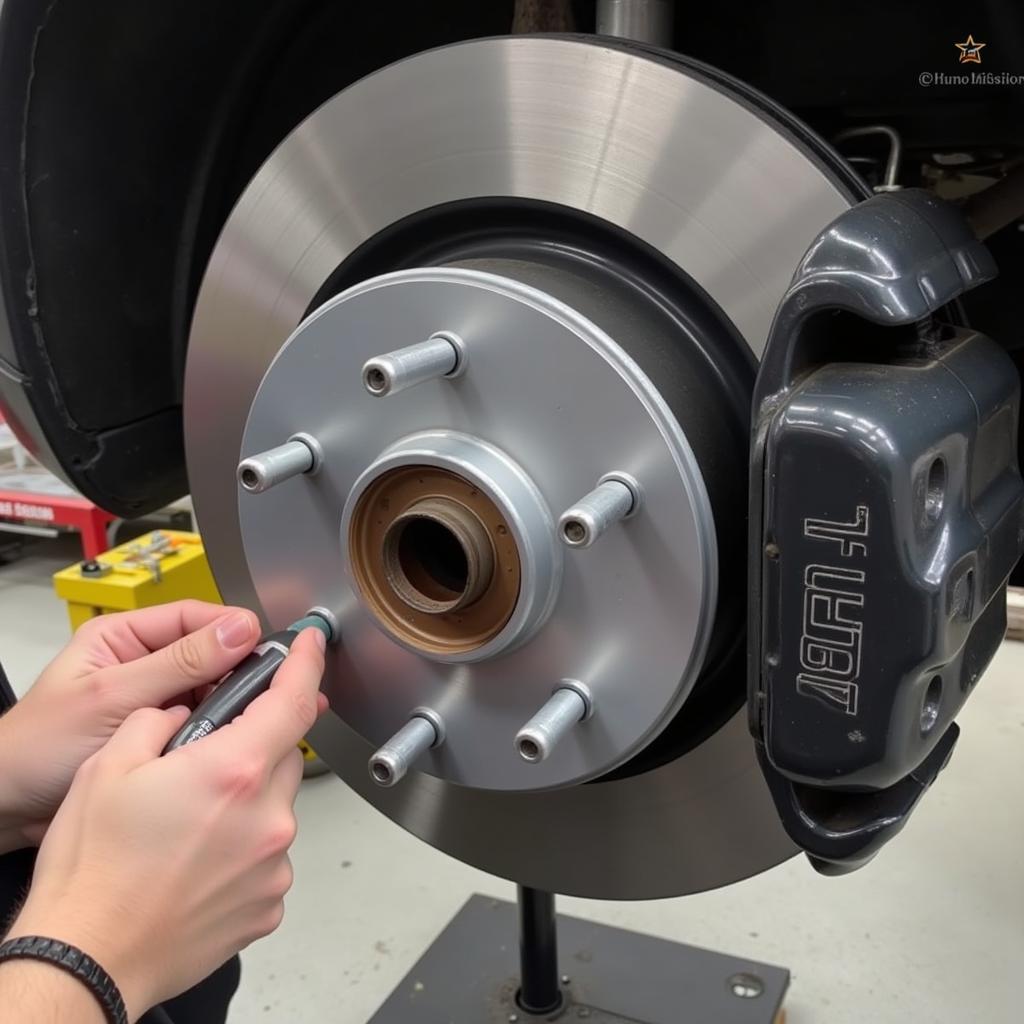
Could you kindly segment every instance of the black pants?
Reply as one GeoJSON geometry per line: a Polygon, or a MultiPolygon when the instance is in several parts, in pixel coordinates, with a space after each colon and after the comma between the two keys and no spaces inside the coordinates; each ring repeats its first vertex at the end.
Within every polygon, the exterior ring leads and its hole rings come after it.
{"type": "MultiPolygon", "coordinates": [[[[235,956],[197,986],[145,1014],[140,1020],[140,1024],[224,1024],[230,1001],[238,987],[240,976],[240,960],[235,956]]],[[[26,849],[0,856],[0,936],[11,922],[13,914],[28,890],[35,861],[35,849],[26,849]]],[[[0,665],[0,715],[14,703],[14,696],[0,665]]]]}

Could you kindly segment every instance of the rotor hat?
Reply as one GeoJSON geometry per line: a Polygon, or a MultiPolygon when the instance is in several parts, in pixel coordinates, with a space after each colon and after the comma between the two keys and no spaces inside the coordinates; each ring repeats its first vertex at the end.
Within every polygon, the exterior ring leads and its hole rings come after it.
{"type": "Polygon", "coordinates": [[[582,314],[534,286],[472,268],[418,268],[372,278],[332,299],[300,325],[271,366],[252,404],[242,450],[258,450],[289,421],[302,421],[324,450],[320,471],[259,495],[239,493],[239,513],[254,580],[266,611],[293,599],[281,577],[286,563],[289,584],[301,564],[304,585],[338,607],[350,684],[332,693],[332,707],[369,742],[383,745],[416,704],[444,710],[446,741],[422,756],[418,768],[463,785],[495,790],[533,791],[591,779],[623,763],[673,719],[696,681],[709,639],[715,605],[716,549],[713,517],[698,465],[678,422],[651,381],[618,343],[582,314]],[[468,369],[457,380],[440,375],[383,400],[364,388],[360,368],[395,338],[428,336],[442,326],[461,337],[468,369]],[[636,513],[608,527],[591,547],[574,549],[565,543],[557,519],[613,470],[637,483],[644,496],[636,513]],[[583,680],[593,696],[595,713],[542,760],[529,761],[518,754],[513,740],[565,677],[583,680]],[[630,652],[643,651],[642,686],[636,686],[630,652]],[[345,431],[337,431],[338,407],[350,411],[345,431]]]}

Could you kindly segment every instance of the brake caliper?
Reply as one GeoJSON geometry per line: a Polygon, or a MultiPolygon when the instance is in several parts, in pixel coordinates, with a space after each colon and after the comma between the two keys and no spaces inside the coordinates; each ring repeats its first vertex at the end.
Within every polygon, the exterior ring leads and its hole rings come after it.
{"type": "Polygon", "coordinates": [[[750,721],[763,771],[786,831],[822,872],[841,873],[863,864],[897,832],[950,756],[959,731],[954,720],[1006,631],[1006,580],[1022,553],[1024,490],[1017,459],[1020,376],[1002,347],[975,331],[942,323],[938,313],[959,294],[995,276],[994,261],[954,208],[919,190],[876,196],[843,214],[815,239],[777,312],[756,386],[751,471],[750,721]]]}

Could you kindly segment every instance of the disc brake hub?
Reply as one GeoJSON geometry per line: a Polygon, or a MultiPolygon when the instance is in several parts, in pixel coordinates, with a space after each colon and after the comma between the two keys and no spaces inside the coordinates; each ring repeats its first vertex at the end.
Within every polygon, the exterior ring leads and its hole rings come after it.
{"type": "Polygon", "coordinates": [[[337,608],[352,676],[380,687],[374,692],[340,679],[331,692],[334,710],[372,743],[381,745],[423,704],[443,715],[447,737],[417,767],[466,786],[529,790],[586,780],[617,766],[635,752],[680,709],[702,665],[715,605],[716,547],[710,502],[694,455],[679,423],[650,379],[616,342],[582,314],[534,287],[478,270],[452,268],[405,271],[369,280],[326,304],[299,327],[268,370],[252,406],[242,444],[243,453],[260,452],[303,430],[321,441],[323,466],[258,495],[239,489],[238,516],[260,605],[273,620],[296,603],[337,608]],[[441,331],[461,339],[460,370],[381,397],[365,386],[362,368],[400,341],[419,342],[441,331]],[[541,761],[527,762],[516,751],[516,734],[557,690],[561,679],[578,680],[590,693],[595,713],[541,761]],[[634,482],[624,513],[587,547],[573,545],[575,520],[559,527],[561,517],[610,475],[634,482]]]}

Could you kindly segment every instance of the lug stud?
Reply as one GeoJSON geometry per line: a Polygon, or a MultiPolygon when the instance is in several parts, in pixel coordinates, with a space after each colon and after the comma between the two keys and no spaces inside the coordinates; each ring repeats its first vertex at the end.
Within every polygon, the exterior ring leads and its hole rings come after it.
{"type": "Polygon", "coordinates": [[[558,530],[561,541],[569,547],[580,548],[590,547],[609,527],[635,513],[640,503],[639,487],[633,479],[623,474],[610,474],[601,479],[597,487],[562,514],[559,520],[558,530]]]}
{"type": "Polygon", "coordinates": [[[244,459],[238,464],[237,477],[243,489],[251,493],[261,493],[291,478],[304,474],[313,474],[318,470],[322,460],[320,446],[314,438],[305,434],[296,434],[284,444],[244,459]]]}
{"type": "Polygon", "coordinates": [[[557,744],[578,724],[590,716],[592,706],[588,691],[580,683],[566,680],[536,714],[520,729],[515,738],[515,747],[521,758],[530,763],[538,763],[546,759],[557,744]]]}
{"type": "Polygon", "coordinates": [[[393,786],[399,782],[418,759],[430,748],[439,746],[444,740],[443,722],[437,714],[429,709],[419,708],[413,711],[408,722],[372,756],[369,762],[369,772],[374,782],[385,788],[393,786]]]}
{"type": "Polygon", "coordinates": [[[368,360],[362,368],[362,379],[366,391],[373,396],[382,397],[394,394],[431,379],[458,376],[464,369],[465,355],[461,342],[456,336],[443,331],[424,341],[368,360]]]}

